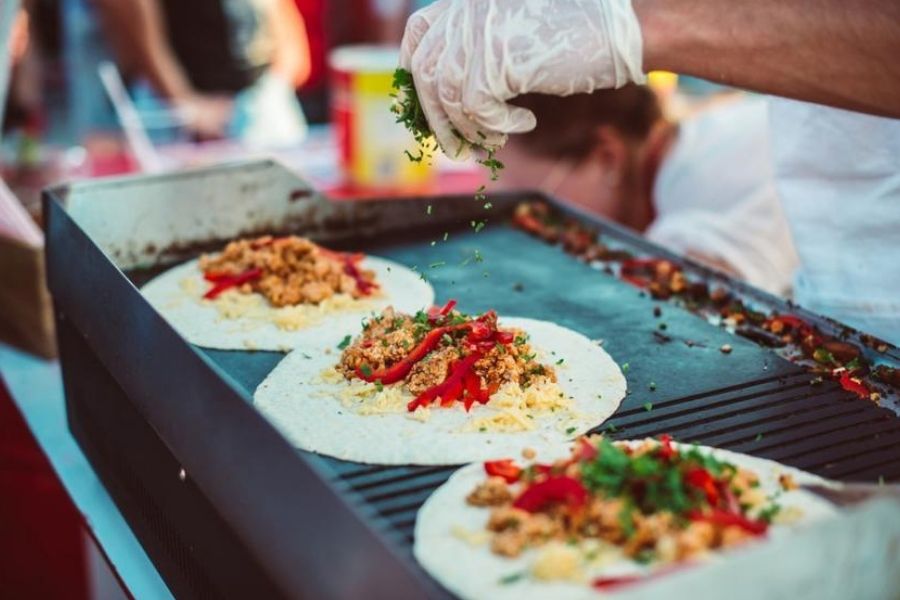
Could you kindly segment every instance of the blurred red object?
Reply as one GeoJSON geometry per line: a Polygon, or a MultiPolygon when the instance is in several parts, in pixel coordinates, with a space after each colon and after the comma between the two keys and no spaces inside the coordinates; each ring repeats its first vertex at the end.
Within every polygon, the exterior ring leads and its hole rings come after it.
{"type": "Polygon", "coordinates": [[[0,595],[6,598],[64,598],[76,600],[89,598],[89,585],[84,532],[80,515],[70,500],[14,404],[4,384],[0,378],[0,557],[0,595]]]}

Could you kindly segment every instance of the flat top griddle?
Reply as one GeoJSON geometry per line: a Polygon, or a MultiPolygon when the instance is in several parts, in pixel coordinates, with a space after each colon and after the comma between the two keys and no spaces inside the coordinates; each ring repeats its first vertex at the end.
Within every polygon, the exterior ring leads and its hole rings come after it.
{"type": "MultiPolygon", "coordinates": [[[[448,241],[430,246],[435,232],[408,233],[401,238],[367,240],[353,248],[421,268],[433,285],[439,302],[455,297],[464,311],[477,312],[495,308],[499,314],[549,319],[599,340],[625,371],[629,392],[614,416],[594,429],[621,440],[669,433],[680,441],[701,443],[769,458],[834,479],[868,481],[900,479],[900,422],[891,413],[845,392],[833,381],[811,384],[812,376],[803,369],[676,306],[651,299],[647,294],[552,247],[542,244],[505,222],[492,224],[476,234],[469,226],[449,231],[448,241]],[[484,262],[465,261],[477,248],[484,262]],[[728,355],[719,349],[727,343],[733,349],[728,355]],[[659,323],[665,323],[665,336],[659,336],[659,323]]],[[[381,520],[383,531],[410,551],[416,512],[429,494],[449,477],[456,467],[383,467],[359,464],[304,453],[315,461],[371,515],[381,520]]],[[[249,396],[283,357],[279,352],[203,351],[245,388],[249,396]]]]}
{"type": "MultiPolygon", "coordinates": [[[[433,284],[439,301],[455,298],[467,313],[495,309],[501,314],[552,320],[599,341],[625,371],[629,391],[615,415],[595,429],[618,439],[670,433],[679,441],[701,443],[769,458],[837,480],[900,481],[900,418],[826,380],[816,384],[804,369],[673,304],[653,300],[647,294],[511,226],[510,217],[519,202],[537,198],[533,193],[495,195],[491,212],[467,197],[364,201],[350,205],[324,202],[292,174],[267,162],[190,173],[76,185],[46,193],[49,282],[55,298],[69,417],[72,430],[171,587],[188,596],[237,596],[264,588],[274,594],[358,597],[362,590],[401,590],[393,598],[438,593],[410,558],[415,513],[431,492],[449,477],[455,467],[373,466],[341,461],[294,450],[248,405],[255,388],[283,357],[281,353],[203,350],[188,346],[131,286],[170,266],[172,255],[184,260],[241,234],[298,232],[333,248],[359,250],[418,267],[433,284]],[[489,225],[476,233],[473,223],[486,217],[489,225]]],[[[640,255],[666,256],[697,277],[713,280],[767,310],[787,310],[784,302],[688,262],[609,222],[572,214],[601,232],[605,240],[640,255]]],[[[831,327],[825,319],[806,314],[819,326],[831,327]]]]}

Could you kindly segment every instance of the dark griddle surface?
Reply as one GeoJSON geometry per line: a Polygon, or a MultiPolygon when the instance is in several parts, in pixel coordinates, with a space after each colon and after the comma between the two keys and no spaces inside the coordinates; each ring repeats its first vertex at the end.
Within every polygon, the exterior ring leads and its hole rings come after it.
{"type": "MultiPolygon", "coordinates": [[[[501,314],[542,318],[573,328],[594,339],[603,339],[605,348],[621,366],[627,363],[628,394],[617,412],[601,429],[614,429],[613,437],[625,438],[670,433],[679,441],[698,442],[770,458],[837,480],[900,480],[900,420],[884,409],[853,397],[831,381],[812,386],[808,373],[768,351],[669,304],[655,302],[636,289],[510,227],[493,224],[477,234],[469,230],[451,231],[449,241],[430,246],[429,240],[442,238],[442,231],[397,240],[371,240],[356,248],[418,267],[427,273],[440,301],[457,297],[463,310],[473,312],[494,308],[501,314]],[[484,258],[483,263],[460,264],[477,248],[484,258]],[[723,343],[733,346],[730,355],[719,351],[723,343]],[[653,317],[654,304],[662,308],[662,317],[653,317]],[[667,325],[663,333],[657,328],[662,321],[667,325]],[[447,263],[433,269],[428,266],[440,262],[447,263]]],[[[431,492],[448,478],[456,467],[381,467],[313,457],[387,534],[409,552],[416,511],[431,492]]],[[[250,394],[282,357],[280,353],[204,351],[250,394]]]]}

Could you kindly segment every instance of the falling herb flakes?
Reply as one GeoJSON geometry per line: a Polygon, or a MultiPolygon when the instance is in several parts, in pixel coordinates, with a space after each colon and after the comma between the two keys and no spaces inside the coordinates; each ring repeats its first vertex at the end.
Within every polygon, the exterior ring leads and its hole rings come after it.
{"type": "MultiPolygon", "coordinates": [[[[417,155],[405,150],[410,161],[420,162],[425,158],[430,158],[437,147],[432,130],[421,106],[412,73],[399,67],[393,74],[393,87],[395,91],[392,95],[394,99],[391,110],[396,116],[396,121],[402,125],[411,132],[419,147],[417,155]]],[[[499,177],[499,173],[504,167],[503,163],[495,157],[496,148],[488,147],[481,143],[465,139],[457,130],[452,131],[465,147],[483,151],[486,156],[476,159],[477,163],[487,168],[491,181],[496,181],[499,177]]],[[[482,133],[478,132],[479,137],[483,140],[487,137],[482,133]]]]}

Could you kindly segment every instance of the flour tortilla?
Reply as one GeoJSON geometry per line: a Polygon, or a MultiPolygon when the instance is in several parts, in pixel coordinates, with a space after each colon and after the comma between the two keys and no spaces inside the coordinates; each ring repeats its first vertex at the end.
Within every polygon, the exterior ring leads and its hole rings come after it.
{"type": "Polygon", "coordinates": [[[353,301],[346,297],[342,306],[326,311],[309,305],[298,308],[312,316],[307,324],[295,330],[287,330],[276,325],[275,319],[298,307],[274,308],[259,294],[249,294],[250,298],[233,298],[258,304],[252,315],[230,318],[224,317],[214,303],[229,301],[228,295],[242,295],[231,289],[212,301],[201,298],[211,285],[203,279],[198,260],[187,262],[163,273],[146,284],[141,290],[145,297],[188,342],[203,347],[230,350],[263,350],[286,351],[299,347],[327,347],[339,342],[343,331],[358,327],[362,318],[373,312],[379,312],[389,305],[402,312],[413,313],[434,304],[434,290],[417,273],[402,265],[382,258],[367,256],[362,261],[361,268],[374,270],[381,294],[353,301]]]}
{"type": "MultiPolygon", "coordinates": [[[[501,326],[519,328],[528,333],[538,361],[548,365],[564,358],[562,365],[555,365],[560,391],[573,398],[573,412],[546,413],[535,420],[535,430],[518,432],[460,431],[468,421],[493,414],[492,405],[475,405],[468,414],[459,403],[447,408],[430,408],[430,418],[424,422],[413,419],[405,410],[388,414],[362,415],[340,402],[341,393],[351,385],[345,381],[325,382],[320,373],[339,362],[340,351],[332,348],[329,353],[300,351],[290,353],[255,391],[254,401],[259,410],[297,447],[342,459],[365,463],[434,465],[455,464],[507,456],[527,447],[538,449],[557,446],[599,424],[612,415],[625,395],[626,383],[621,370],[604,350],[581,334],[548,322],[522,318],[500,318],[501,326]]],[[[359,325],[351,333],[359,333],[359,325]]]]}
{"type": "MultiPolygon", "coordinates": [[[[599,576],[610,577],[646,573],[647,569],[625,558],[612,557],[611,562],[590,573],[587,582],[541,581],[529,576],[530,568],[540,551],[533,549],[527,550],[515,558],[505,558],[490,552],[489,543],[475,545],[459,537],[458,532],[483,532],[491,509],[471,506],[465,502],[466,496],[486,477],[481,462],[462,467],[448,481],[436,490],[419,510],[415,530],[414,555],[427,572],[445,587],[464,600],[489,598],[493,600],[542,600],[550,597],[556,600],[595,600],[602,595],[590,587],[590,579],[599,576]],[[512,583],[502,584],[500,579],[519,573],[526,575],[512,583]]],[[[821,478],[775,462],[732,452],[700,446],[702,450],[731,463],[754,472],[759,476],[761,488],[769,495],[780,489],[778,474],[790,474],[798,484],[826,482],[821,478]]],[[[767,536],[773,539],[790,534],[790,530],[837,514],[833,506],[820,498],[802,490],[782,492],[777,501],[787,511],[802,510],[802,516],[792,525],[772,525],[767,536]]],[[[562,447],[536,457],[539,462],[548,462],[568,455],[568,447],[562,447]]],[[[740,552],[738,548],[715,554],[712,560],[720,560],[730,552],[740,552]]]]}

